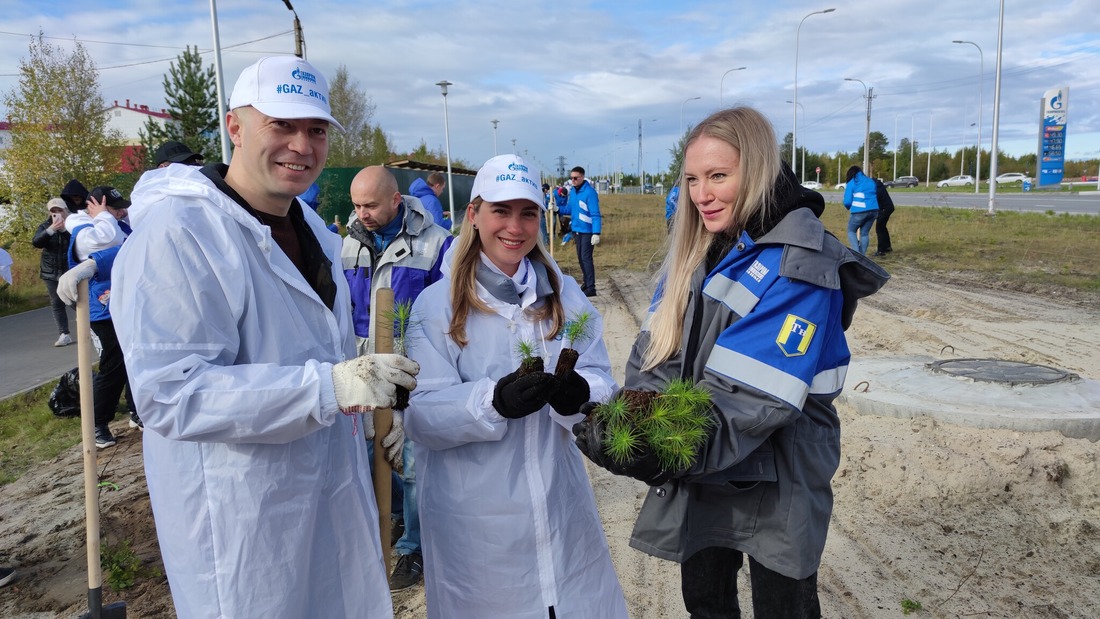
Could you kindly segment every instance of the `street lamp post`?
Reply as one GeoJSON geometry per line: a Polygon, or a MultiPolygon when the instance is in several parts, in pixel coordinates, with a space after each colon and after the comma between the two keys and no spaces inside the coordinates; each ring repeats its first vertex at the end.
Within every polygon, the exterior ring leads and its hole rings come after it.
{"type": "Polygon", "coordinates": [[[449,125],[447,101],[448,87],[453,84],[448,81],[444,80],[435,84],[441,88],[444,104],[445,134],[445,150],[447,166],[447,183],[449,199],[449,217],[453,228],[456,222],[454,214],[454,197],[452,175],[451,157],[449,147],[449,125]]]}
{"type": "Polygon", "coordinates": [[[727,75],[732,72],[737,71],[744,70],[748,67],[740,67],[728,70],[722,75],[720,82],[720,105],[723,104],[724,86],[724,80],[727,75]]]}
{"type": "Polygon", "coordinates": [[[221,51],[216,6],[216,0],[210,0],[210,6],[212,22],[217,101],[219,120],[219,132],[223,164],[229,164],[231,156],[229,147],[230,143],[226,123],[226,98],[224,94],[224,79],[222,73],[221,51]]]}
{"type": "Polygon", "coordinates": [[[898,131],[897,126],[898,116],[899,115],[895,114],[895,120],[894,145],[893,170],[893,174],[892,178],[897,178],[897,162],[898,144],[897,135],[898,131]]]}
{"type": "Polygon", "coordinates": [[[999,119],[999,110],[1001,87],[1004,10],[1004,0],[1000,0],[997,45],[997,51],[995,69],[995,81],[994,104],[992,127],[989,185],[988,214],[992,215],[994,210],[996,191],[997,161],[998,155],[999,119]]]}
{"type": "MultiPolygon", "coordinates": [[[[642,132],[643,120],[639,118],[638,125],[638,142],[639,146],[638,155],[639,184],[640,192],[644,192],[644,180],[643,159],[642,132]]],[[[656,122],[656,119],[650,119],[645,122],[656,122]]]]}
{"type": "Polygon", "coordinates": [[[980,47],[974,41],[954,40],[953,43],[958,44],[969,44],[974,46],[978,49],[980,57],[980,66],[978,112],[978,125],[977,142],[975,184],[975,194],[979,193],[981,161],[981,145],[982,109],[983,105],[982,100],[982,96],[984,88],[984,55],[980,47]]]}
{"type": "MultiPolygon", "coordinates": [[[[795,105],[796,115],[798,110],[801,108],[803,120],[805,120],[805,113],[804,106],[800,103],[791,100],[787,100],[786,103],[795,105]]],[[[802,177],[800,178],[800,182],[805,182],[805,153],[806,149],[804,145],[802,148],[802,177]]],[[[794,145],[792,140],[792,169],[794,166],[794,162],[798,155],[797,150],[794,149],[794,145]]]]}
{"type": "Polygon", "coordinates": [[[868,88],[866,84],[861,80],[854,78],[843,78],[847,81],[859,82],[865,88],[865,98],[867,102],[865,137],[865,144],[863,164],[863,172],[870,177],[871,173],[869,166],[869,139],[870,127],[871,109],[873,88],[868,88]]]}
{"type": "Polygon", "coordinates": [[[498,155],[497,142],[497,126],[500,121],[496,119],[490,121],[493,126],[494,153],[494,157],[498,155]]]}
{"type": "Polygon", "coordinates": [[[680,116],[680,131],[678,137],[682,138],[683,134],[683,118],[684,106],[688,101],[697,100],[701,99],[701,96],[696,96],[684,100],[681,105],[680,116]]]}
{"type": "Polygon", "coordinates": [[[929,137],[927,161],[926,180],[926,188],[929,187],[930,181],[930,161],[933,150],[932,133],[932,114],[930,111],[929,116],[929,137]]]}
{"type": "Polygon", "coordinates": [[[913,164],[915,156],[915,113],[911,117],[911,144],[910,163],[909,176],[913,176],[913,164]]]}
{"type": "Polygon", "coordinates": [[[304,39],[300,22],[295,10],[292,6],[290,0],[283,0],[286,6],[294,15],[294,24],[293,22],[295,39],[295,56],[305,60],[305,49],[304,39]]]}
{"type": "MultiPolygon", "coordinates": [[[[797,103],[798,69],[799,41],[800,31],[803,22],[812,15],[829,13],[835,11],[834,7],[829,9],[812,12],[802,18],[796,31],[796,42],[794,72],[794,92],[793,101],[797,103]]],[[[797,108],[795,108],[793,113],[794,117],[792,136],[792,168],[798,163],[793,161],[797,152],[797,108]]],[[[795,171],[797,176],[797,169],[795,171]]]]}

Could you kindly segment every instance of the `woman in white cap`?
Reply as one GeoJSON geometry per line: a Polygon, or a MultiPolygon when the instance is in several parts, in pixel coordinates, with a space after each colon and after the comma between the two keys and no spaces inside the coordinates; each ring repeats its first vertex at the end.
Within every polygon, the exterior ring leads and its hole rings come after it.
{"type": "Polygon", "coordinates": [[[491,159],[478,171],[459,236],[443,260],[444,278],[423,291],[413,306],[409,355],[421,365],[420,380],[406,415],[406,432],[414,443],[422,522],[427,603],[429,618],[468,616],[517,619],[588,617],[615,618],[627,616],[624,598],[614,569],[582,458],[572,442],[571,427],[583,419],[578,409],[588,400],[605,401],[616,388],[602,336],[602,320],[573,278],[564,276],[539,240],[543,201],[538,174],[520,156],[502,155],[491,159]],[[543,371],[519,373],[521,343],[552,369],[562,348],[562,325],[586,311],[592,319],[591,337],[571,344],[580,353],[576,369],[561,378],[543,371]]]}

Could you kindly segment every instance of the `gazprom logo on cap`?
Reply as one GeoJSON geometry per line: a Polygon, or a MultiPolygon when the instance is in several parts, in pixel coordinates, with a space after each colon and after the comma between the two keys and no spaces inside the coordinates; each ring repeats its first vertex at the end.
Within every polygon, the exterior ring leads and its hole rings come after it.
{"type": "Polygon", "coordinates": [[[517,171],[525,173],[529,171],[527,166],[519,164],[513,162],[508,165],[508,169],[512,171],[517,171]]]}
{"type": "Polygon", "coordinates": [[[314,74],[304,71],[299,68],[295,68],[292,73],[292,77],[297,80],[304,81],[316,84],[317,82],[316,76],[314,74]]]}

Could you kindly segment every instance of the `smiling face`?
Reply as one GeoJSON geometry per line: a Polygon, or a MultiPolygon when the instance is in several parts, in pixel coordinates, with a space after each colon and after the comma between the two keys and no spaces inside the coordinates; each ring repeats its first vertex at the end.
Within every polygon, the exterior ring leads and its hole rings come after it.
{"type": "Polygon", "coordinates": [[[306,191],[319,175],[327,158],[329,122],[319,119],[278,119],[267,116],[250,106],[232,110],[227,116],[227,127],[235,148],[226,180],[254,208],[260,211],[285,216],[293,199],[306,191]]]}
{"type": "Polygon", "coordinates": [[[691,199],[699,213],[705,227],[711,234],[730,230],[734,225],[734,211],[741,184],[739,151],[725,141],[702,134],[687,147],[684,158],[684,175],[691,199]]]}
{"type": "Polygon", "coordinates": [[[479,237],[482,250],[495,266],[510,277],[516,273],[522,261],[537,243],[541,213],[541,207],[527,200],[515,199],[496,203],[484,202],[477,208],[472,204],[468,206],[467,216],[473,224],[479,237]]]}

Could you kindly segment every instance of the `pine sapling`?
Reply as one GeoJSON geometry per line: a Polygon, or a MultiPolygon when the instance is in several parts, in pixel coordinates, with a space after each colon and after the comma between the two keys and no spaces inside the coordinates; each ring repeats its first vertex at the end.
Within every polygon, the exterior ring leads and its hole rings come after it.
{"type": "Polygon", "coordinates": [[[572,347],[577,343],[586,340],[591,337],[594,324],[594,317],[588,310],[579,313],[563,325],[562,330],[563,347],[559,355],[555,371],[555,375],[562,380],[573,371],[579,358],[579,352],[572,347]]]}
{"type": "Polygon", "coordinates": [[[544,371],[544,359],[538,355],[538,349],[535,343],[528,340],[521,340],[516,343],[516,351],[520,357],[520,366],[517,373],[522,376],[544,371]]]}
{"type": "MultiPolygon", "coordinates": [[[[412,300],[405,300],[394,304],[392,309],[386,312],[383,318],[393,324],[393,353],[408,357],[409,349],[409,332],[414,323],[412,319],[412,300]]],[[[394,408],[398,410],[405,410],[409,404],[410,394],[409,390],[400,386],[396,386],[396,400],[394,408]]]]}

